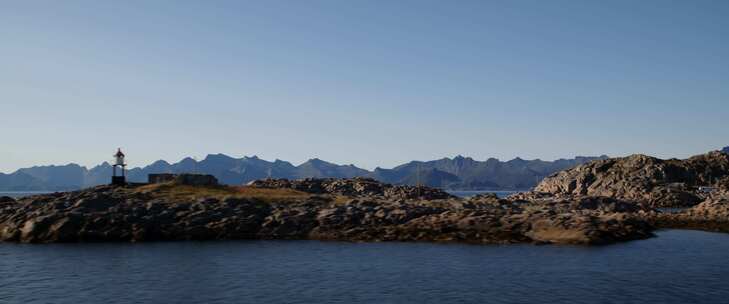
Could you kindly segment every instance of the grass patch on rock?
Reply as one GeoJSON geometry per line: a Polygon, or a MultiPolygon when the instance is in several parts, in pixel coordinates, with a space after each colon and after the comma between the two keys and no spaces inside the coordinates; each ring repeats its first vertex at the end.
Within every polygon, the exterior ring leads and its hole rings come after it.
{"type": "Polygon", "coordinates": [[[172,201],[193,201],[205,198],[213,198],[221,200],[230,197],[252,199],[258,200],[264,202],[275,202],[299,200],[310,198],[311,194],[291,189],[268,189],[243,186],[228,186],[224,185],[210,186],[202,186],[182,185],[171,183],[160,183],[147,185],[135,188],[135,192],[155,197],[168,199],[172,201]]]}

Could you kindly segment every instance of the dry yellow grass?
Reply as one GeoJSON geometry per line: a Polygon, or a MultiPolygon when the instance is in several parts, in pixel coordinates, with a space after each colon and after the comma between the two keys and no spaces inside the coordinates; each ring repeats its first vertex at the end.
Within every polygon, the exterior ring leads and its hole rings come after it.
{"type": "Polygon", "coordinates": [[[352,200],[352,198],[350,197],[345,196],[341,195],[338,195],[333,198],[334,205],[344,205],[348,202],[352,200]]]}
{"type": "Polygon", "coordinates": [[[134,188],[135,192],[148,194],[157,197],[162,197],[177,201],[185,200],[188,201],[197,200],[203,198],[211,198],[222,199],[230,197],[254,199],[266,202],[272,202],[298,200],[309,198],[311,194],[291,189],[272,189],[258,188],[246,186],[227,186],[223,185],[215,186],[199,186],[181,185],[170,183],[163,183],[161,184],[152,184],[134,188]]]}
{"type": "Polygon", "coordinates": [[[235,197],[244,197],[264,199],[272,200],[283,199],[301,199],[310,197],[312,195],[307,193],[291,189],[273,189],[259,188],[244,186],[240,186],[236,187],[232,187],[235,191],[235,197]]]}

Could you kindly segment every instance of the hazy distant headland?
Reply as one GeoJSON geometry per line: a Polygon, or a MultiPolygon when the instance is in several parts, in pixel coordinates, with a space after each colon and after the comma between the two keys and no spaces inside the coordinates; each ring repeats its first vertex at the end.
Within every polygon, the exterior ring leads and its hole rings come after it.
{"type": "MultiPolygon", "coordinates": [[[[340,165],[314,158],[296,166],[283,160],[267,161],[255,156],[251,157],[235,158],[222,154],[211,154],[199,162],[189,157],[175,163],[169,163],[161,159],[145,167],[129,169],[128,180],[132,182],[145,182],[149,173],[173,173],[196,172],[214,175],[222,183],[232,185],[244,184],[254,180],[266,178],[284,178],[288,179],[309,178],[337,178],[370,177],[382,182],[400,185],[420,185],[455,190],[521,190],[533,188],[543,178],[557,172],[597,159],[606,159],[605,155],[597,157],[579,157],[551,161],[515,159],[506,161],[491,158],[485,161],[479,161],[469,157],[460,156],[429,161],[412,161],[390,169],[377,168],[371,171],[351,165],[340,165]]],[[[20,169],[10,174],[0,174],[0,191],[55,191],[80,189],[109,183],[112,167],[105,162],[90,169],[74,164],[59,166],[38,166],[20,169]]]]}

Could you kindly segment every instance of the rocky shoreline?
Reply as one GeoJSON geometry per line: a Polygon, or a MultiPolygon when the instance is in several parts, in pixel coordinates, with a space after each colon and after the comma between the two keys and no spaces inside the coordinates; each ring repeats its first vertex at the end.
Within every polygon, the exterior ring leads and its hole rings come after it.
{"type": "Polygon", "coordinates": [[[80,191],[37,195],[16,200],[8,197],[0,198],[0,241],[31,243],[70,242],[123,242],[238,239],[297,239],[359,241],[406,241],[461,242],[484,244],[528,243],[547,244],[606,244],[651,237],[654,230],[661,228],[682,228],[729,232],[729,155],[713,152],[686,160],[662,160],[641,156],[595,161],[548,177],[532,192],[516,194],[504,199],[491,195],[459,198],[434,188],[390,185],[366,178],[341,179],[261,180],[240,187],[188,185],[173,183],[113,187],[101,186],[80,191]],[[669,206],[687,208],[677,213],[662,212],[657,209],[669,206]],[[709,193],[701,189],[711,181],[715,181],[709,193]]]}
{"type": "Polygon", "coordinates": [[[342,180],[307,180],[281,185],[284,181],[268,181],[244,187],[208,187],[167,184],[161,185],[114,187],[102,186],[81,191],[34,196],[16,200],[6,198],[0,199],[0,240],[8,242],[40,243],[65,242],[200,240],[235,239],[299,239],[361,241],[414,241],[490,243],[602,244],[651,237],[652,226],[639,215],[646,212],[633,204],[607,198],[585,198],[569,202],[536,202],[500,199],[492,195],[483,195],[467,199],[457,198],[436,189],[387,185],[368,179],[355,178],[342,180]]]}
{"type": "Polygon", "coordinates": [[[664,213],[656,214],[652,221],[652,225],[658,228],[690,229],[729,233],[729,193],[723,193],[709,198],[700,204],[688,209],[675,213],[664,213]]]}

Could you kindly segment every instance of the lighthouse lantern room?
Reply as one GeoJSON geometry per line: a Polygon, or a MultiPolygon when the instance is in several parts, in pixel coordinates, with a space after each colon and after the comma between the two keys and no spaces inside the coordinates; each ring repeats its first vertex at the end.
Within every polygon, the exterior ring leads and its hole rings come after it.
{"type": "Polygon", "coordinates": [[[124,160],[125,156],[123,152],[119,148],[114,156],[115,160],[112,166],[113,170],[111,184],[114,185],[126,185],[125,173],[125,169],[126,165],[124,160]],[[120,173],[117,173],[117,167],[120,167],[120,173]]]}

